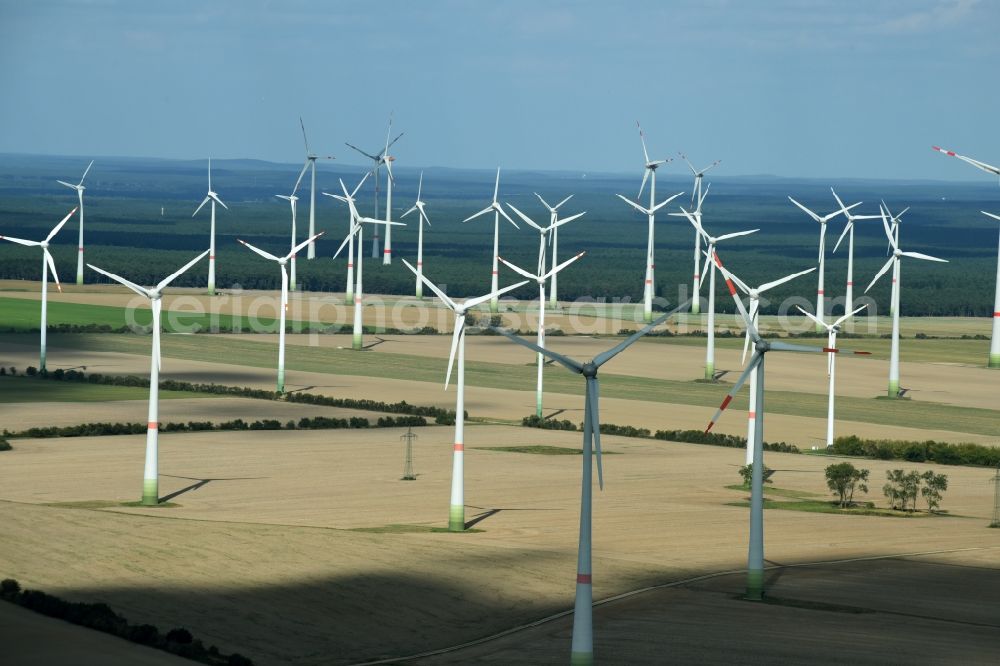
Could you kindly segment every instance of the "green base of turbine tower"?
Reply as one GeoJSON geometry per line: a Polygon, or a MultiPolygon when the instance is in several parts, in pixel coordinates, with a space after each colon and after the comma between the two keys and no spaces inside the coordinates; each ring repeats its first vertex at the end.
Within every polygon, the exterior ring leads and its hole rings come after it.
{"type": "Polygon", "coordinates": [[[700,314],[700,308],[699,299],[695,298],[697,299],[692,300],[691,308],[690,312],[695,315],[700,314]]]}
{"type": "Polygon", "coordinates": [[[355,335],[352,339],[352,349],[356,351],[362,351],[362,335],[355,335]]]}
{"type": "Polygon", "coordinates": [[[155,506],[159,504],[158,491],[158,480],[154,479],[143,479],[143,492],[141,502],[142,506],[155,506]]]}
{"type": "Polygon", "coordinates": [[[763,599],[763,586],[764,572],[760,571],[748,570],[747,577],[747,581],[746,600],[759,601],[763,599]]]}
{"type": "Polygon", "coordinates": [[[899,385],[898,381],[894,381],[890,380],[888,385],[888,389],[887,393],[888,397],[893,398],[899,397],[899,385]]]}
{"type": "Polygon", "coordinates": [[[277,393],[282,394],[285,392],[285,383],[284,370],[279,371],[277,382],[277,387],[276,389],[277,393]]]}
{"type": "Polygon", "coordinates": [[[990,368],[1000,368],[1000,354],[990,354],[989,361],[987,367],[990,368]]]}
{"type": "Polygon", "coordinates": [[[706,363],[705,368],[705,379],[710,381],[714,381],[715,377],[714,368],[714,363],[706,363]]]}
{"type": "Polygon", "coordinates": [[[491,314],[499,314],[499,306],[498,299],[492,299],[489,306],[489,310],[491,314]]]}
{"type": "Polygon", "coordinates": [[[449,524],[449,531],[456,532],[461,532],[465,531],[464,506],[457,506],[453,505],[450,507],[449,524]]]}
{"type": "Polygon", "coordinates": [[[594,662],[593,652],[571,652],[571,666],[591,666],[594,662]]]}

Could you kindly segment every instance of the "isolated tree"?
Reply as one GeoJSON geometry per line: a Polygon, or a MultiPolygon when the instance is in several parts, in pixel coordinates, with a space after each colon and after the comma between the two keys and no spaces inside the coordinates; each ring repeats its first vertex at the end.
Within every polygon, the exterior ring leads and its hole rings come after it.
{"type": "Polygon", "coordinates": [[[943,492],[947,490],[948,485],[947,476],[944,474],[936,474],[931,470],[927,470],[921,477],[924,483],[921,493],[927,503],[929,513],[933,513],[939,506],[942,499],[943,492]]]}
{"type": "Polygon", "coordinates": [[[865,469],[860,470],[855,467],[849,461],[828,466],[825,471],[828,488],[839,497],[839,504],[841,508],[847,507],[853,503],[853,496],[856,490],[867,493],[868,489],[867,483],[869,476],[869,470],[865,469]]]}
{"type": "MultiPolygon", "coordinates": [[[[752,463],[740,468],[739,472],[743,480],[743,486],[749,488],[752,480],[753,467],[752,463]]],[[[770,477],[776,472],[772,469],[764,465],[763,470],[763,483],[773,483],[770,477]]]]}

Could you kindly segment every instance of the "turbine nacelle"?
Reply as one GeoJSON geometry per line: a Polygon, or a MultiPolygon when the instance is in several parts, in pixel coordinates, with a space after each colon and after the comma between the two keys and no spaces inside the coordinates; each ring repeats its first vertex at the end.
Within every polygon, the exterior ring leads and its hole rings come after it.
{"type": "Polygon", "coordinates": [[[592,360],[583,364],[580,371],[583,376],[589,378],[593,378],[597,376],[598,370],[598,366],[592,360]]]}

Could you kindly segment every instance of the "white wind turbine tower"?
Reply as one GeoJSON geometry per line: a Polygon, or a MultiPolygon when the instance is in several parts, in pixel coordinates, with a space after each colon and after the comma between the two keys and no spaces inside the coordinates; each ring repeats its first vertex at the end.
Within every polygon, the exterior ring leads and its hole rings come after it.
{"type": "Polygon", "coordinates": [[[206,250],[177,271],[158,283],[155,287],[145,288],[116,275],[89,264],[89,268],[118,282],[137,294],[149,298],[152,311],[152,344],[147,429],[145,460],[141,504],[153,507],[159,503],[158,486],[158,407],[159,373],[161,366],[161,328],[162,292],[169,284],[208,254],[210,250],[206,250]]]}
{"type": "Polygon", "coordinates": [[[600,432],[598,371],[603,365],[661,323],[688,306],[686,301],[682,306],[658,318],[611,349],[595,356],[592,360],[582,363],[568,357],[540,347],[504,330],[498,331],[514,342],[546,356],[561,364],[572,373],[583,376],[585,380],[585,408],[583,433],[581,505],[579,529],[578,558],[571,654],[571,665],[589,665],[594,663],[593,649],[592,530],[592,504],[593,466],[596,457],[599,487],[603,490],[603,471],[600,432]]]}
{"type": "MultiPolygon", "coordinates": [[[[758,318],[760,307],[760,295],[770,289],[817,270],[816,266],[806,270],[795,273],[761,285],[755,288],[751,288],[734,274],[730,273],[731,278],[737,285],[749,298],[749,317],[755,327],[759,331],[758,318]]],[[[756,392],[757,372],[756,368],[750,375],[748,417],[748,429],[746,455],[746,464],[750,465],[753,461],[754,450],[756,445],[755,435],[756,431],[756,392]]],[[[744,338],[743,354],[741,363],[745,365],[750,337],[749,328],[744,338]]]]}
{"type": "Polygon", "coordinates": [[[83,183],[95,160],[91,160],[84,172],[79,183],[75,185],[58,179],[57,182],[76,191],[78,195],[79,225],[78,254],[76,284],[83,285],[84,250],[83,237],[84,205],[83,204],[83,196],[85,189],[83,183]]]}
{"type": "MultiPolygon", "coordinates": [[[[992,319],[992,328],[990,352],[987,368],[1000,368],[1000,247],[998,247],[998,261],[995,292],[995,298],[992,319]]],[[[933,146],[933,149],[950,156],[955,157],[981,170],[996,175],[1000,179],[1000,168],[965,156],[959,155],[952,151],[933,146]]],[[[986,215],[995,219],[1000,219],[994,214],[982,211],[986,215]]]]}
{"type": "MultiPolygon", "coordinates": [[[[826,438],[826,444],[827,448],[833,447],[834,435],[835,378],[836,355],[831,352],[828,356],[828,377],[829,383],[828,394],[828,418],[826,438]]],[[[796,306],[804,315],[816,322],[821,323],[828,333],[827,348],[836,348],[836,337],[841,328],[841,324],[849,318],[868,307],[866,303],[855,310],[845,314],[830,324],[820,321],[812,314],[798,306],[796,306]]]]}
{"type": "MultiPolygon", "coordinates": [[[[755,349],[748,365],[736,382],[709,423],[705,432],[709,432],[752,373],[757,370],[756,400],[755,441],[760,443],[764,442],[763,429],[765,412],[764,389],[766,352],[773,351],[820,353],[840,353],[869,354],[865,352],[850,352],[840,349],[807,346],[787,343],[780,340],[765,340],[759,334],[737,293],[730,274],[716,255],[712,258],[726,280],[730,292],[749,332],[755,349]]],[[[761,600],[763,595],[764,570],[763,509],[763,445],[754,446],[754,455],[752,463],[750,515],[746,598],[750,600],[761,600]]]]}
{"type": "MultiPolygon", "coordinates": [[[[467,222],[492,211],[494,215],[494,232],[492,266],[491,287],[491,292],[495,294],[498,290],[498,266],[499,244],[499,220],[501,215],[515,227],[519,229],[518,225],[514,222],[498,202],[498,194],[500,170],[498,166],[493,199],[491,204],[482,210],[466,218],[463,223],[467,222]]],[[[498,296],[494,296],[490,301],[489,309],[492,314],[499,313],[499,305],[498,296]]]]}
{"type": "MultiPolygon", "coordinates": [[[[545,273],[531,273],[505,260],[501,256],[500,261],[520,275],[536,282],[539,289],[539,308],[537,338],[537,346],[545,349],[545,284],[547,280],[583,256],[586,252],[582,252],[545,273]]],[[[541,418],[543,409],[543,386],[544,354],[538,353],[537,359],[536,406],[536,416],[541,418]]]]}
{"type": "Polygon", "coordinates": [[[884,230],[892,249],[892,255],[886,263],[875,276],[864,292],[867,293],[871,288],[890,268],[894,269],[894,274],[897,276],[892,286],[891,297],[893,304],[893,314],[888,390],[888,397],[895,398],[899,396],[899,330],[901,275],[901,257],[907,257],[938,262],[947,263],[947,260],[941,259],[920,253],[901,251],[897,237],[895,239],[886,217],[888,213],[882,207],[882,219],[884,230]]]}
{"type": "MultiPolygon", "coordinates": [[[[388,171],[388,188],[386,209],[387,213],[386,221],[391,221],[391,196],[393,180],[389,163],[395,159],[388,154],[388,150],[404,135],[403,131],[389,142],[392,125],[392,114],[390,114],[386,145],[380,152],[374,155],[366,152],[349,143],[345,142],[348,147],[373,160],[374,164],[371,172],[375,177],[375,206],[374,219],[378,219],[379,170],[384,163],[388,171]]],[[[373,237],[372,258],[378,258],[381,249],[377,225],[373,237]]],[[[383,263],[387,264],[391,263],[391,243],[388,228],[385,247],[383,263]],[[389,257],[388,261],[385,256],[389,257]]]]}
{"type": "Polygon", "coordinates": [[[48,272],[50,268],[58,290],[62,291],[59,281],[54,261],[49,251],[49,243],[78,209],[74,207],[53,229],[43,241],[34,241],[4,236],[0,236],[0,240],[7,240],[21,245],[41,247],[43,253],[42,264],[40,332],[40,361],[39,370],[46,371],[47,304],[48,282],[48,272]]]}
{"type": "MultiPolygon", "coordinates": [[[[447,390],[456,356],[458,361],[457,374],[455,432],[453,451],[453,463],[449,520],[449,531],[460,532],[465,530],[464,495],[464,424],[465,328],[466,316],[469,310],[491,299],[518,288],[528,282],[523,281],[479,297],[466,299],[462,304],[457,304],[425,276],[421,275],[421,279],[455,315],[455,320],[445,385],[447,390]]],[[[417,276],[417,270],[404,259],[403,263],[417,276]]]]}
{"type": "MultiPolygon", "coordinates": [[[[816,315],[821,321],[825,321],[824,290],[825,260],[825,238],[827,223],[839,215],[859,206],[861,202],[857,203],[824,216],[820,216],[789,196],[789,200],[808,215],[815,221],[820,224],[820,234],[818,260],[818,281],[816,315]]],[[[817,323],[815,332],[823,332],[823,328],[817,323]]]]}
{"type": "MultiPolygon", "coordinates": [[[[701,219],[701,206],[708,188],[706,187],[703,195],[703,178],[704,174],[721,163],[721,159],[698,171],[684,154],[680,152],[680,157],[685,161],[695,178],[690,207],[694,209],[693,213],[700,223],[701,219]]],[[[700,314],[700,292],[701,272],[699,268],[701,261],[701,235],[696,231],[695,236],[694,259],[694,271],[692,287],[691,314],[700,314]]]]}
{"type": "MultiPolygon", "coordinates": [[[[835,254],[846,234],[848,237],[848,260],[844,312],[849,312],[853,307],[853,264],[854,242],[854,224],[856,220],[877,219],[882,219],[879,215],[852,215],[831,186],[831,191],[847,220],[845,227],[837,241],[833,250],[835,254]]],[[[825,327],[825,323],[821,322],[825,327]]]]}
{"type": "Polygon", "coordinates": [[[307,240],[292,248],[288,254],[282,257],[278,257],[256,247],[238,238],[238,242],[264,258],[274,261],[280,266],[282,274],[281,283],[281,294],[278,308],[279,312],[279,345],[277,375],[277,393],[281,394],[285,393],[285,352],[286,318],[288,305],[289,277],[287,267],[289,260],[293,261],[296,253],[325,232],[320,232],[314,236],[307,238],[307,240]]]}
{"type": "Polygon", "coordinates": [[[208,295],[215,295],[215,253],[216,202],[228,211],[228,208],[222,201],[217,194],[212,188],[211,175],[211,158],[208,159],[208,190],[205,198],[191,216],[194,218],[206,203],[210,203],[210,242],[209,257],[208,280],[208,295]]]}
{"type": "MultiPolygon", "coordinates": [[[[296,184],[296,191],[307,169],[311,168],[310,206],[308,235],[312,238],[315,234],[315,216],[316,172],[316,161],[320,157],[311,151],[310,151],[303,120],[300,115],[300,122],[306,151],[305,162],[296,184]]],[[[307,259],[311,260],[315,258],[315,243],[310,243],[307,250],[307,259]]],[[[326,156],[325,159],[336,159],[332,156],[326,156]]]]}
{"type": "Polygon", "coordinates": [[[750,230],[725,234],[717,237],[709,235],[696,217],[681,207],[682,212],[694,227],[697,233],[702,236],[707,245],[705,269],[700,272],[704,274],[705,270],[709,270],[708,308],[706,332],[707,336],[705,372],[705,380],[715,381],[715,366],[714,362],[715,340],[715,264],[709,265],[715,254],[715,249],[718,243],[732,238],[744,236],[757,232],[759,229],[750,230]]]}
{"type": "MultiPolygon", "coordinates": [[[[993,321],[991,342],[988,365],[989,368],[1000,368],[1000,241],[998,241],[998,260],[995,291],[995,296],[992,320],[993,321]]],[[[980,211],[984,214],[996,220],[1000,221],[1000,216],[984,211],[980,211]]]]}
{"type": "Polygon", "coordinates": [[[643,131],[637,122],[645,160],[643,178],[637,199],[641,198],[646,182],[650,180],[650,194],[649,207],[647,208],[618,194],[620,198],[641,212],[646,214],[648,219],[648,231],[643,313],[644,321],[648,322],[652,321],[652,301],[654,288],[655,272],[654,245],[654,224],[656,211],[684,192],[679,193],[659,204],[655,204],[656,170],[660,165],[668,163],[672,159],[662,160],[650,160],[646,148],[643,131]]]}
{"type": "MultiPolygon", "coordinates": [[[[341,185],[344,192],[344,196],[323,192],[323,195],[342,201],[349,204],[349,232],[354,229],[355,220],[358,216],[356,209],[356,194],[367,178],[371,173],[366,173],[354,190],[348,193],[341,179],[341,185]]],[[[345,299],[348,304],[354,304],[354,286],[355,282],[354,273],[354,233],[349,233],[348,238],[349,249],[347,273],[345,295],[345,299]]],[[[339,249],[334,258],[340,253],[339,249]]]]}
{"type": "MultiPolygon", "coordinates": [[[[570,199],[573,195],[568,196],[554,206],[550,206],[537,192],[535,195],[550,213],[550,227],[553,227],[553,231],[550,237],[549,242],[552,247],[551,267],[555,268],[557,264],[558,242],[558,231],[554,226],[558,220],[558,209],[570,199]]],[[[549,293],[550,307],[554,309],[558,307],[557,280],[557,275],[552,275],[549,293]]]]}
{"type": "Polygon", "coordinates": [[[415,204],[401,216],[401,219],[405,217],[414,211],[418,211],[418,227],[417,272],[415,288],[415,296],[419,299],[423,299],[422,280],[421,278],[423,269],[423,223],[432,226],[424,209],[426,204],[421,200],[422,188],[422,182],[423,172],[421,172],[419,181],[417,198],[415,204]]]}
{"type": "Polygon", "coordinates": [[[404,223],[394,222],[359,216],[355,204],[353,193],[349,195],[342,179],[340,183],[345,196],[333,195],[333,196],[349,205],[352,220],[351,229],[334,255],[334,260],[357,233],[358,238],[356,259],[357,263],[356,282],[354,290],[354,314],[352,344],[352,349],[356,351],[363,351],[363,327],[362,316],[363,294],[363,230],[362,225],[366,223],[374,225],[377,230],[378,225],[391,226],[405,226],[404,223]]]}

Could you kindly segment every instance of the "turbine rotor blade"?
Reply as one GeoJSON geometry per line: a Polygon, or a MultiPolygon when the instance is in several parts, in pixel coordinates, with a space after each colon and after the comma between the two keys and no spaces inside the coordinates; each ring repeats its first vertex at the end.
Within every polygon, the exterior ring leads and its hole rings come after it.
{"type": "Polygon", "coordinates": [[[543,348],[503,329],[493,328],[498,332],[514,342],[543,355],[559,363],[572,372],[582,375],[583,365],[572,359],[547,348],[543,348]]]}
{"type": "Polygon", "coordinates": [[[525,223],[539,231],[544,231],[542,227],[537,224],[517,208],[511,204],[507,202],[507,206],[511,208],[525,223]]]}
{"type": "Polygon", "coordinates": [[[276,262],[280,261],[278,257],[260,249],[242,240],[237,239],[239,243],[263,257],[276,262]]]}
{"type": "Polygon", "coordinates": [[[125,286],[139,295],[148,298],[150,297],[150,292],[146,289],[126,279],[87,263],[87,266],[96,272],[100,273],[125,286]]]}
{"type": "Polygon", "coordinates": [[[50,232],[46,238],[46,242],[51,241],[72,216],[75,214],[79,207],[74,207],[50,232]]]}
{"type": "Polygon", "coordinates": [[[419,276],[423,283],[427,285],[440,299],[448,308],[454,311],[459,310],[459,306],[423,274],[422,273],[418,274],[417,270],[406,260],[402,259],[403,264],[407,266],[410,271],[419,276]]]}
{"type": "Polygon", "coordinates": [[[194,218],[197,214],[204,206],[207,203],[211,200],[211,196],[206,196],[199,206],[196,209],[192,215],[194,218]]]}
{"type": "Polygon", "coordinates": [[[514,290],[526,284],[529,281],[521,281],[485,295],[465,300],[461,308],[467,311],[493,298],[494,296],[498,298],[502,295],[514,290]]]}
{"type": "Polygon", "coordinates": [[[210,250],[206,250],[194,258],[177,271],[161,281],[156,287],[156,291],[160,291],[171,283],[175,279],[185,272],[204,257],[209,254],[210,250]]]}
{"type": "Polygon", "coordinates": [[[446,379],[444,387],[447,389],[449,385],[456,353],[465,327],[466,317],[464,311],[460,314],[456,310],[455,317],[455,322],[447,369],[446,379]]]}
{"type": "MultiPolygon", "coordinates": [[[[732,388],[728,393],[705,429],[705,433],[708,433],[718,421],[721,416],[723,411],[728,407],[732,400],[748,379],[753,371],[758,367],[763,358],[763,354],[756,349],[748,365],[741,374],[732,388]]],[[[761,409],[762,406],[758,405],[756,409],[761,409]]]]}
{"type": "Polygon", "coordinates": [[[915,252],[903,251],[902,256],[944,263],[948,263],[948,260],[938,258],[928,255],[920,253],[915,252]]]}
{"type": "Polygon", "coordinates": [[[800,203],[790,196],[787,198],[794,204],[809,215],[813,219],[817,222],[821,222],[821,218],[815,213],[800,203]]]}
{"type": "Polygon", "coordinates": [[[560,272],[565,268],[585,255],[587,251],[583,251],[558,265],[540,277],[542,280],[546,279],[560,272]]]}
{"type": "MultiPolygon", "coordinates": [[[[817,267],[813,267],[793,274],[791,274],[777,280],[763,284],[757,288],[758,295],[772,288],[785,283],[793,279],[817,270],[817,267]]],[[[735,274],[732,278],[736,279],[735,274]]]]}
{"type": "Polygon", "coordinates": [[[82,186],[83,183],[86,177],[94,163],[94,160],[91,160],[88,166],[85,170],[81,178],[79,185],[82,186]]]}
{"type": "Polygon", "coordinates": [[[43,252],[45,260],[49,267],[51,271],[57,287],[58,291],[62,292],[61,286],[56,269],[53,257],[47,248],[43,248],[43,252]]]}
{"type": "Polygon", "coordinates": [[[871,289],[881,276],[885,274],[893,264],[895,260],[895,256],[891,256],[889,259],[875,276],[871,282],[865,290],[865,294],[871,289]]]}
{"type": "Polygon", "coordinates": [[[318,233],[300,243],[293,248],[291,250],[288,255],[285,256],[285,259],[289,259],[315,240],[316,239],[325,234],[325,230],[318,233]]]}

